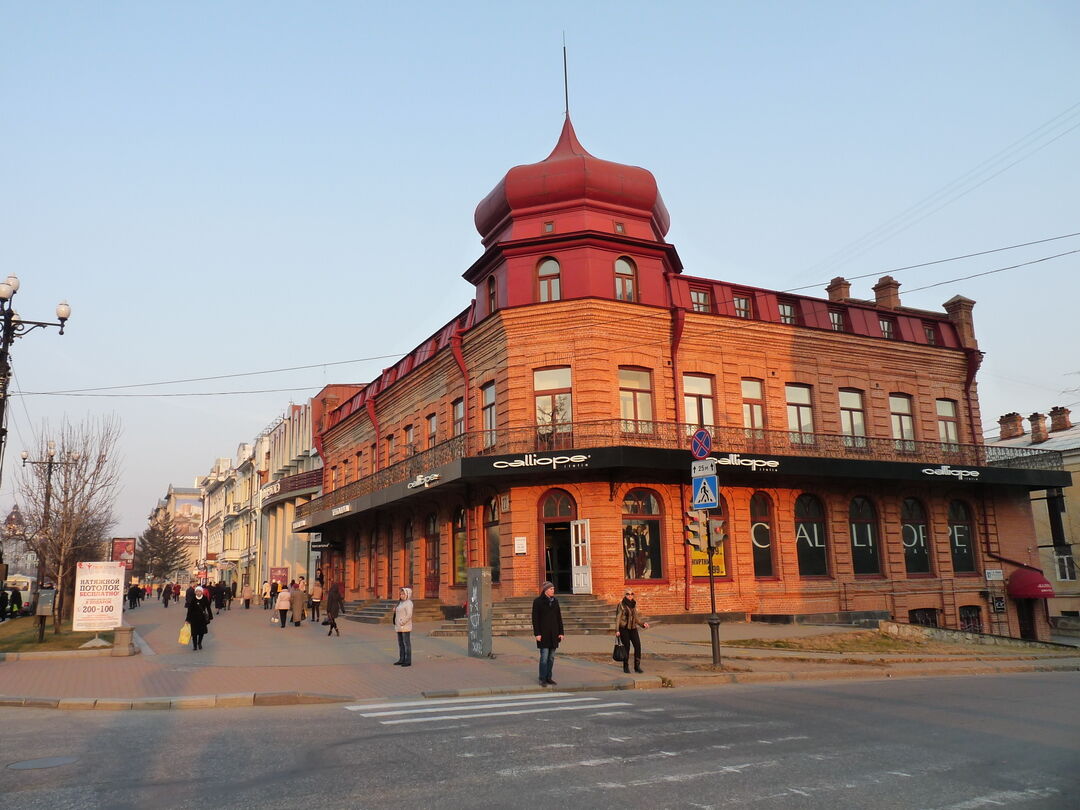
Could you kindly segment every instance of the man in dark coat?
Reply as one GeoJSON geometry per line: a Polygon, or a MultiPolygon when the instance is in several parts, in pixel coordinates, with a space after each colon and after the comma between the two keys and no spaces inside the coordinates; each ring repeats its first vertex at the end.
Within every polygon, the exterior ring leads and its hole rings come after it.
{"type": "Polygon", "coordinates": [[[532,608],[532,624],[533,632],[539,651],[539,682],[541,686],[550,686],[557,685],[552,676],[555,651],[565,635],[560,605],[554,595],[555,587],[549,580],[540,585],[540,595],[534,601],[532,608]]]}
{"type": "Polygon", "coordinates": [[[9,602],[10,613],[16,618],[20,617],[22,613],[22,606],[23,606],[21,594],[18,589],[12,589],[9,602]]]}
{"type": "Polygon", "coordinates": [[[5,621],[7,617],[8,603],[8,599],[9,599],[7,590],[2,587],[3,583],[0,581],[0,622],[5,621]]]}

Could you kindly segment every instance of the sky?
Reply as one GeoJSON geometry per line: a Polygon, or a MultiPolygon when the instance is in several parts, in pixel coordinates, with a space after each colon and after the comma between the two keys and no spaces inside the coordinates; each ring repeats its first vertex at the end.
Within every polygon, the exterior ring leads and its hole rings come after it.
{"type": "Polygon", "coordinates": [[[994,435],[1000,414],[1080,405],[1080,364],[1075,327],[1080,261],[1080,229],[1080,6],[1073,2],[560,2],[190,2],[0,2],[0,273],[21,278],[15,306],[25,320],[50,320],[61,298],[73,307],[66,334],[37,330],[15,343],[0,508],[6,515],[19,472],[19,453],[62,421],[114,414],[122,424],[123,491],[117,506],[117,536],[137,535],[169,485],[186,486],[328,382],[368,382],[468,305],[473,290],[460,276],[483,252],[472,220],[475,206],[512,166],[542,160],[557,141],[564,114],[562,41],[568,45],[570,114],[582,144],[595,156],[651,169],[672,216],[669,235],[689,274],[821,296],[833,275],[854,278],[852,295],[870,298],[876,278],[890,272],[900,281],[904,305],[934,310],[957,293],[975,300],[976,333],[986,358],[978,379],[985,431],[994,435]],[[897,272],[900,268],[1042,240],[1053,241],[897,272]],[[213,376],[221,379],[158,386],[60,393],[213,376]]]}

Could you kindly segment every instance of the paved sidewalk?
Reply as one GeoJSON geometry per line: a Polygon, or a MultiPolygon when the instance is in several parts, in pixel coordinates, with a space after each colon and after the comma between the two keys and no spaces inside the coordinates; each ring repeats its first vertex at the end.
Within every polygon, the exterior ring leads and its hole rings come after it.
{"type": "MultiPolygon", "coordinates": [[[[413,696],[459,695],[538,690],[536,644],[529,638],[495,637],[493,660],[468,658],[464,638],[428,637],[435,624],[417,624],[413,633],[413,667],[396,668],[397,642],[391,626],[341,621],[341,637],[327,638],[325,627],[308,621],[300,627],[271,623],[276,611],[232,609],[215,616],[201,653],[177,644],[183,609],[149,602],[124,616],[144,642],[142,654],[129,657],[94,657],[0,662],[0,705],[57,706],[61,708],[171,708],[308,702],[339,699],[352,701],[413,696]]],[[[646,688],[773,680],[892,677],[1063,669],[1080,670],[1080,652],[995,648],[958,655],[812,653],[732,647],[723,648],[723,672],[712,669],[708,630],[705,625],[660,625],[643,632],[645,675],[626,676],[610,658],[613,637],[609,635],[570,636],[561,645],[554,672],[560,690],[646,688]]],[[[841,627],[742,623],[721,625],[721,638],[729,642],[752,638],[779,639],[855,631],[841,627]]]]}

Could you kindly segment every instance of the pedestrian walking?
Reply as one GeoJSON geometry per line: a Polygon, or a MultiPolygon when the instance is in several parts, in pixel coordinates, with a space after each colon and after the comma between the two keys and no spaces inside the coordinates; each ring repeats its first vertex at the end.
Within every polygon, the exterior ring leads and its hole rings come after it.
{"type": "Polygon", "coordinates": [[[281,627],[284,628],[287,622],[287,618],[291,604],[291,597],[288,587],[283,587],[276,596],[275,608],[278,612],[281,627]]]}
{"type": "Polygon", "coordinates": [[[271,583],[270,588],[270,597],[272,606],[276,606],[277,597],[279,592],[281,589],[281,583],[275,580],[271,583]]]}
{"type": "Polygon", "coordinates": [[[540,585],[540,595],[534,600],[532,608],[532,628],[539,652],[539,682],[541,686],[557,685],[552,678],[555,652],[564,637],[564,629],[560,605],[554,594],[555,590],[553,583],[546,581],[540,585]]]}
{"type": "Polygon", "coordinates": [[[138,597],[139,589],[137,585],[133,584],[129,588],[127,593],[128,605],[129,610],[134,609],[138,606],[138,597]]]}
{"type": "Polygon", "coordinates": [[[20,590],[17,588],[12,588],[9,600],[9,609],[13,619],[21,617],[23,604],[20,590]]]}
{"type": "Polygon", "coordinates": [[[316,580],[312,587],[311,596],[311,606],[312,616],[311,621],[316,622],[320,621],[320,606],[323,598],[324,590],[321,581],[316,580]]]}
{"type": "Polygon", "coordinates": [[[329,594],[327,599],[326,614],[329,625],[328,636],[335,632],[340,637],[340,632],[337,625],[336,620],[342,609],[344,600],[341,590],[341,586],[337,583],[333,583],[330,588],[329,594]]]}
{"type": "Polygon", "coordinates": [[[261,596],[263,603],[263,610],[269,610],[271,606],[271,588],[269,582],[265,581],[263,582],[261,592],[261,596]]]}
{"type": "Polygon", "coordinates": [[[405,667],[411,666],[411,638],[413,611],[413,603],[411,599],[412,592],[411,588],[401,587],[399,594],[399,601],[394,610],[394,622],[399,648],[399,659],[394,665],[405,667]]]}
{"type": "Polygon", "coordinates": [[[170,599],[172,595],[172,584],[166,584],[161,591],[161,596],[163,605],[166,609],[168,607],[170,599]]]}
{"type": "MultiPolygon", "coordinates": [[[[617,606],[616,613],[616,637],[621,644],[628,646],[632,643],[634,651],[634,671],[642,674],[641,661],[641,642],[638,627],[648,629],[649,624],[642,621],[638,609],[633,589],[627,588],[624,592],[624,597],[617,606]]],[[[623,671],[629,674],[629,657],[623,661],[623,671]]]]}
{"type": "Polygon", "coordinates": [[[9,598],[8,591],[2,587],[2,582],[0,582],[0,622],[4,622],[7,617],[9,598]]]}
{"type": "Polygon", "coordinates": [[[251,602],[253,597],[253,590],[250,584],[245,583],[241,592],[244,608],[246,610],[250,609],[251,602]]]}
{"type": "Polygon", "coordinates": [[[186,611],[186,620],[190,626],[193,649],[197,651],[202,650],[203,639],[208,630],[208,625],[213,617],[210,600],[202,587],[196,587],[191,602],[186,611]]]}
{"type": "Polygon", "coordinates": [[[292,614],[292,619],[294,626],[300,626],[303,619],[306,599],[306,595],[297,583],[293,582],[290,588],[290,602],[292,614]]]}

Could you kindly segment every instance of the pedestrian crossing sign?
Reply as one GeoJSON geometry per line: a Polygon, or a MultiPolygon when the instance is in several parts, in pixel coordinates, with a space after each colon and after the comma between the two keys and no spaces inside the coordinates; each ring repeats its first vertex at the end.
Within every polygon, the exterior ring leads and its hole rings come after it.
{"type": "Polygon", "coordinates": [[[718,482],[716,474],[692,478],[692,509],[714,509],[718,507],[718,482]]]}

